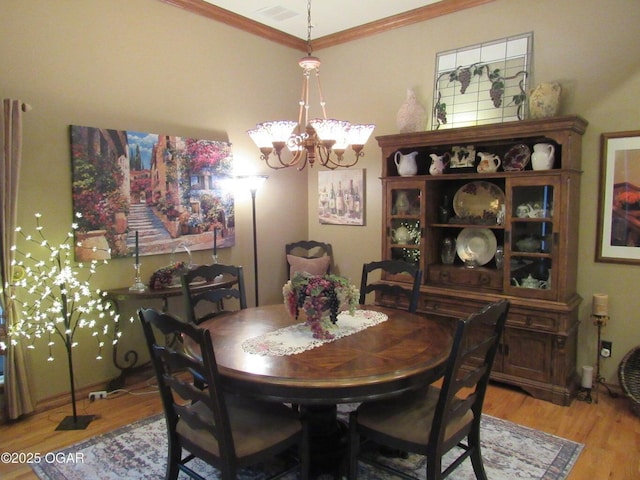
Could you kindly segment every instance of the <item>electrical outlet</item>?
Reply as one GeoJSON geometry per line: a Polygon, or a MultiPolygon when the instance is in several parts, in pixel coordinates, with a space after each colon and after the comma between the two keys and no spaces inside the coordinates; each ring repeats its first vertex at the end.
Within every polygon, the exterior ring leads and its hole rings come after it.
{"type": "Polygon", "coordinates": [[[97,399],[103,399],[107,398],[107,391],[96,391],[94,392],[90,392],[89,395],[89,401],[93,402],[97,399]]]}
{"type": "Polygon", "coordinates": [[[612,342],[603,340],[601,341],[600,350],[600,356],[604,358],[608,358],[611,357],[612,353],[612,342]]]}

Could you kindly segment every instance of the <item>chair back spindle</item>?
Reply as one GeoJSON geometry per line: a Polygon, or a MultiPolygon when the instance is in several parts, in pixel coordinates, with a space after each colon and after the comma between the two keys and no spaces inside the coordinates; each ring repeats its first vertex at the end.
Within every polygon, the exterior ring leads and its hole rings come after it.
{"type": "Polygon", "coordinates": [[[240,309],[247,308],[243,269],[241,266],[217,264],[202,265],[185,273],[181,278],[183,295],[186,306],[186,316],[189,321],[196,325],[222,314],[230,309],[225,307],[225,300],[234,300],[240,309]],[[234,279],[233,283],[222,287],[215,284],[215,279],[221,275],[223,279],[228,278],[234,279]],[[202,288],[203,281],[208,288],[202,288]],[[198,315],[199,309],[205,313],[198,315]]]}
{"type": "Polygon", "coordinates": [[[422,278],[422,272],[418,266],[401,260],[384,260],[366,263],[363,265],[360,289],[360,293],[359,304],[364,305],[366,301],[366,295],[374,291],[383,298],[400,299],[406,299],[408,306],[408,311],[415,313],[417,310],[420,293],[420,286],[422,278]],[[411,283],[409,286],[398,283],[390,283],[382,281],[376,281],[370,282],[369,278],[372,273],[378,271],[392,275],[407,274],[411,279],[411,283]]]}

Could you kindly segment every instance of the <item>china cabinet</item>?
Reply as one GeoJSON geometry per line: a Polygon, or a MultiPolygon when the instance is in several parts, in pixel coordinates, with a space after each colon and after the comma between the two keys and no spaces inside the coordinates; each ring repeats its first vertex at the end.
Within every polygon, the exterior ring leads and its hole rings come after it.
{"type": "MultiPolygon", "coordinates": [[[[457,318],[474,311],[491,301],[507,297],[511,303],[507,326],[492,375],[492,379],[519,386],[534,396],[563,405],[569,405],[577,388],[576,349],[580,297],[576,291],[581,145],[587,122],[577,115],[543,119],[376,137],[382,153],[383,213],[382,258],[402,259],[419,265],[424,272],[419,311],[457,318]],[[535,145],[553,145],[554,158],[545,165],[548,169],[533,170],[530,158],[535,145]],[[416,151],[417,175],[400,176],[394,157],[416,151]],[[447,167],[440,175],[429,174],[433,156],[445,159],[447,167]],[[499,158],[498,170],[478,168],[480,159],[499,158]]],[[[409,281],[400,275],[383,279],[390,282],[409,281]]],[[[380,304],[390,301],[380,298],[380,304]]]]}

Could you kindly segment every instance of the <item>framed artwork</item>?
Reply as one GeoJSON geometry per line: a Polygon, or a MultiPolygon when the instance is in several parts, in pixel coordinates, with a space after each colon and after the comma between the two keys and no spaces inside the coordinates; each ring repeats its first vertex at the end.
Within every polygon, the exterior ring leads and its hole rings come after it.
{"type": "Polygon", "coordinates": [[[523,120],[526,114],[528,84],[531,71],[532,59],[533,32],[522,34],[456,49],[437,53],[434,86],[432,129],[442,129],[523,120]]]}
{"type": "Polygon", "coordinates": [[[602,262],[640,264],[640,131],[627,131],[625,132],[603,133],[601,137],[601,160],[598,223],[598,233],[596,251],[596,261],[602,262]]]}
{"type": "Polygon", "coordinates": [[[233,195],[224,188],[225,181],[232,173],[231,143],[148,133],[71,125],[72,192],[76,229],[76,242],[80,241],[85,248],[76,248],[76,260],[81,261],[96,259],[129,257],[134,254],[149,255],[172,253],[178,249],[200,250],[229,247],[235,244],[233,195]]]}
{"type": "Polygon", "coordinates": [[[365,209],[364,192],[364,169],[344,169],[340,170],[318,171],[318,213],[319,223],[324,224],[347,225],[364,225],[364,213],[365,209]]]}

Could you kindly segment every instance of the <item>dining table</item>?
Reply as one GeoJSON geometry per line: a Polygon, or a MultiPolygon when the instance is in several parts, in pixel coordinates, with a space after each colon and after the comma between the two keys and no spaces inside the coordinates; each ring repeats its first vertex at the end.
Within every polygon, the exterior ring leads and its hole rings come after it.
{"type": "MultiPolygon", "coordinates": [[[[211,333],[218,370],[224,381],[225,388],[232,392],[272,401],[290,403],[299,407],[309,421],[312,447],[312,465],[325,467],[343,461],[346,447],[346,427],[336,419],[336,405],[389,397],[430,384],[442,376],[452,343],[452,323],[443,317],[411,313],[405,310],[373,305],[360,305],[352,316],[343,311],[334,327],[335,339],[313,340],[311,330],[305,326],[303,313],[298,319],[291,316],[284,303],[249,308],[227,313],[198,325],[211,333]]],[[[187,342],[184,347],[192,354],[199,355],[197,347],[187,342]]]]}

